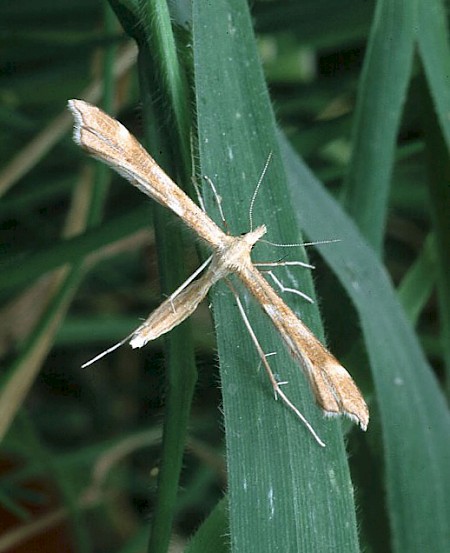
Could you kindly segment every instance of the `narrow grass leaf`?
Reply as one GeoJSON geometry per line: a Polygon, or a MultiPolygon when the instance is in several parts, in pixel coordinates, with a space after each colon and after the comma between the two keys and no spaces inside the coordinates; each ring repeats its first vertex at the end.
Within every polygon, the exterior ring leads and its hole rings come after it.
{"type": "Polygon", "coordinates": [[[412,324],[415,325],[434,288],[436,277],[435,242],[433,235],[429,235],[424,245],[420,254],[403,279],[398,288],[397,292],[399,300],[412,324]]]}
{"type": "Polygon", "coordinates": [[[417,0],[406,2],[393,2],[389,0],[381,0],[377,3],[358,93],[352,141],[353,152],[344,190],[344,198],[346,207],[367,240],[379,251],[383,240],[389,190],[396,148],[396,140],[403,106],[411,73],[414,49],[414,26],[417,0]]]}
{"type": "Polygon", "coordinates": [[[450,111],[450,54],[448,24],[445,8],[441,0],[419,0],[417,23],[418,21],[417,38],[419,51],[431,96],[432,96],[436,112],[448,149],[450,149],[450,121],[448,115],[450,111]]]}

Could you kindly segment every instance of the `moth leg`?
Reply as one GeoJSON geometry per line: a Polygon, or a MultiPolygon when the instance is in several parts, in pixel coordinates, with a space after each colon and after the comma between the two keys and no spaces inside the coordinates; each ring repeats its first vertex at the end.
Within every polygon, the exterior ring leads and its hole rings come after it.
{"type": "Polygon", "coordinates": [[[279,261],[277,262],[257,262],[253,263],[254,266],[259,267],[268,267],[289,266],[300,266],[304,268],[313,269],[315,269],[315,266],[301,261],[279,261]]]}
{"type": "Polygon", "coordinates": [[[225,229],[228,229],[228,227],[222,207],[222,198],[218,193],[216,188],[211,178],[206,175],[203,176],[205,177],[203,177],[210,187],[212,191],[220,216],[222,223],[225,229]]]}
{"type": "Polygon", "coordinates": [[[309,422],[304,416],[282,391],[281,386],[284,382],[278,382],[275,377],[267,360],[266,355],[259,342],[248,319],[241,301],[236,291],[229,281],[225,279],[226,283],[234,294],[240,314],[254,344],[274,390],[275,396],[280,398],[294,413],[302,422],[320,446],[325,447],[325,443],[320,438],[309,422]]]}
{"type": "Polygon", "coordinates": [[[171,303],[173,311],[175,312],[175,307],[173,301],[184,289],[188,287],[191,282],[195,280],[198,275],[208,266],[214,256],[212,255],[206,259],[204,263],[185,281],[166,299],[171,303]]]}
{"type": "Polygon", "coordinates": [[[282,282],[278,279],[272,271],[263,271],[269,276],[270,276],[273,281],[278,287],[282,293],[287,292],[292,293],[298,295],[310,303],[314,303],[313,299],[306,294],[296,289],[284,286],[282,282]]]}
{"type": "Polygon", "coordinates": [[[254,263],[254,266],[263,268],[261,272],[269,275],[281,292],[286,292],[293,293],[301,297],[310,303],[314,303],[312,299],[304,293],[296,289],[285,287],[283,284],[275,275],[271,270],[264,270],[264,266],[265,267],[299,266],[305,268],[312,269],[316,268],[312,265],[301,261],[280,261],[276,262],[262,262],[254,263]]]}

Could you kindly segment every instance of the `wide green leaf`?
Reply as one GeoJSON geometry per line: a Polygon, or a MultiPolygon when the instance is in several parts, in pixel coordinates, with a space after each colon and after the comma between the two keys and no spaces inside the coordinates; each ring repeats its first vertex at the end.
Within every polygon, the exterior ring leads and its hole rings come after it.
{"type": "Polygon", "coordinates": [[[450,460],[450,416],[442,393],[413,332],[400,306],[388,276],[372,250],[350,220],[326,193],[315,178],[287,145],[283,143],[284,160],[289,171],[293,202],[298,206],[298,218],[310,239],[315,240],[325,236],[338,236],[342,241],[335,247],[320,247],[321,254],[330,265],[351,298],[358,312],[372,369],[385,451],[386,488],[395,551],[408,553],[430,551],[443,553],[448,549],[450,510],[450,481],[448,468],[450,460]]]}
{"type": "MultiPolygon", "coordinates": [[[[288,382],[283,390],[306,415],[327,444],[326,449],[321,449],[291,412],[275,399],[265,374],[258,368],[260,361],[227,287],[219,284],[213,295],[213,306],[218,342],[226,434],[229,487],[230,537],[232,552],[284,551],[359,551],[352,491],[339,421],[325,420],[317,407],[300,368],[291,361],[276,333],[245,290],[238,288],[254,330],[265,351],[278,353],[270,358],[272,369],[279,379],[288,382]]],[[[285,175],[277,142],[274,119],[256,50],[246,3],[240,0],[221,0],[210,4],[194,2],[193,23],[194,60],[200,171],[213,180],[220,196],[230,232],[235,235],[249,230],[249,207],[252,194],[269,152],[273,152],[273,158],[256,201],[253,216],[255,225],[265,223],[268,228],[268,239],[275,242],[300,242],[301,238],[286,187],[285,175]]],[[[312,295],[310,274],[303,270],[288,271],[282,269],[277,274],[284,284],[312,295]]],[[[287,300],[315,331],[321,332],[317,309],[292,295],[287,300]]],[[[255,260],[274,260],[287,253],[260,243],[254,254],[255,260]]],[[[217,217],[217,209],[207,186],[203,190],[209,214],[217,217]]],[[[300,247],[294,254],[296,259],[303,256],[300,247]]]]}

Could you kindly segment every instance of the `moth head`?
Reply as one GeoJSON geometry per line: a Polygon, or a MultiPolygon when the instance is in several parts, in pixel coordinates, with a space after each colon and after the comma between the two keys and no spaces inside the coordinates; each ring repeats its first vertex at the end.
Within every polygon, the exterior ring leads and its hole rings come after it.
{"type": "Polygon", "coordinates": [[[265,225],[261,225],[255,229],[243,235],[242,234],[242,238],[248,245],[250,249],[260,240],[262,236],[266,234],[267,230],[266,226],[265,225]]]}

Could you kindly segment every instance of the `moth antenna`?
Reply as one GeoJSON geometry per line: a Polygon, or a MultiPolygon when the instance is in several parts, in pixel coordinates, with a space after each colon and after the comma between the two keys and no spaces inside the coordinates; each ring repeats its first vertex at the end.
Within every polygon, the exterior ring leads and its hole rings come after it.
{"type": "Polygon", "coordinates": [[[249,212],[249,216],[250,232],[254,231],[253,230],[253,209],[256,198],[257,195],[262,182],[267,171],[269,165],[272,158],[273,152],[271,151],[268,156],[258,181],[250,203],[249,212]]]}
{"type": "Polygon", "coordinates": [[[276,247],[306,247],[334,243],[341,242],[341,239],[335,239],[316,241],[312,242],[292,243],[276,243],[263,239],[260,240],[260,241],[276,247]]]}

